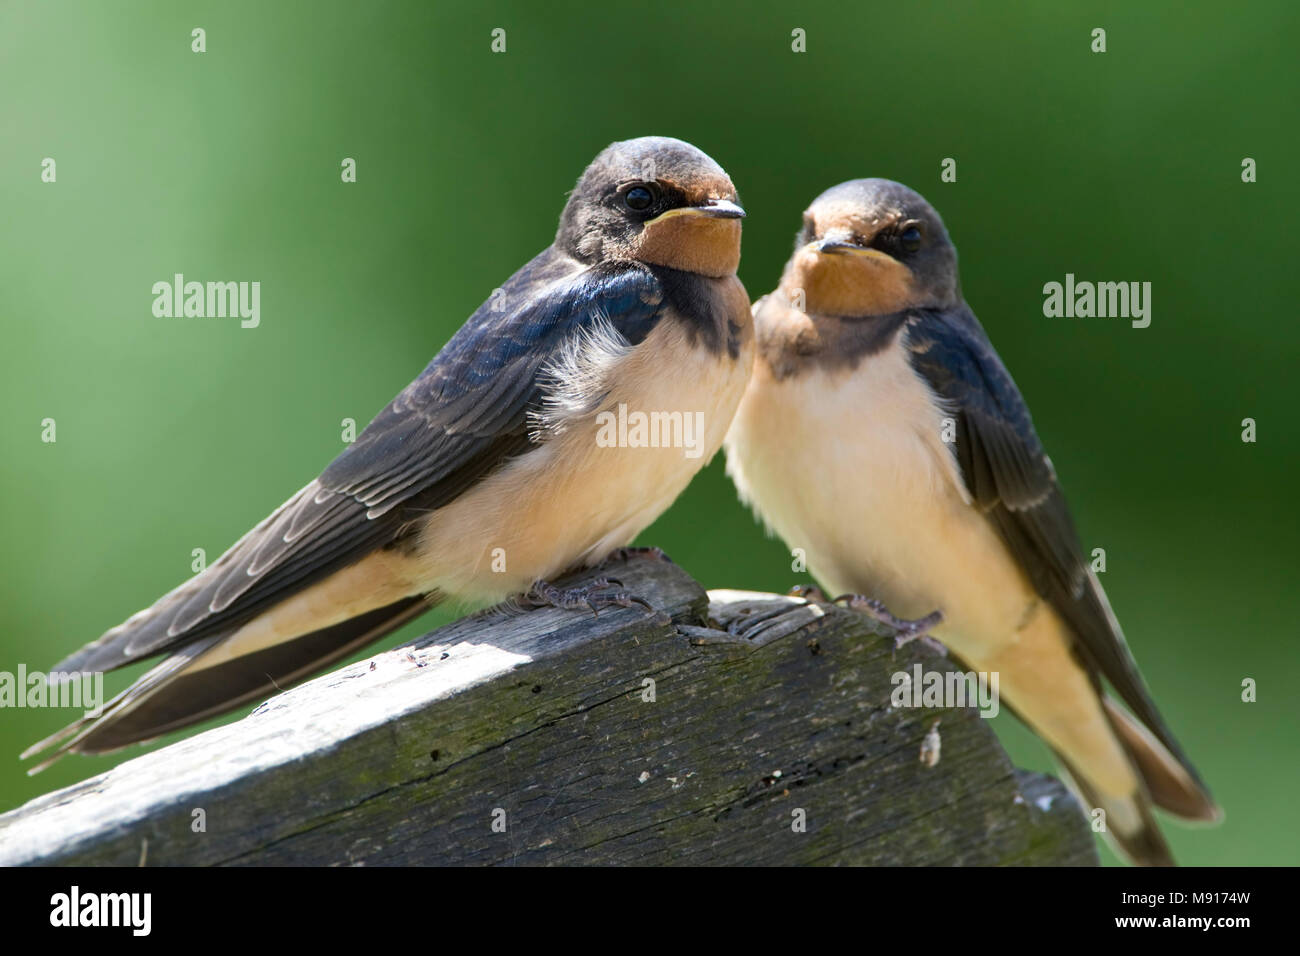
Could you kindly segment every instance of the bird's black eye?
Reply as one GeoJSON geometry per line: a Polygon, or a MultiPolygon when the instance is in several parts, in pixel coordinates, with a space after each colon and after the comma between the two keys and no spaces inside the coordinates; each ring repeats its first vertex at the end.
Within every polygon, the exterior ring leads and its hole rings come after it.
{"type": "Polygon", "coordinates": [[[635,211],[643,211],[649,208],[654,202],[654,196],[649,188],[642,186],[634,186],[624,194],[624,201],[627,207],[635,211]]]}
{"type": "Polygon", "coordinates": [[[899,235],[899,245],[902,250],[907,253],[913,253],[919,250],[922,243],[923,237],[921,230],[918,226],[912,225],[904,229],[899,235]]]}

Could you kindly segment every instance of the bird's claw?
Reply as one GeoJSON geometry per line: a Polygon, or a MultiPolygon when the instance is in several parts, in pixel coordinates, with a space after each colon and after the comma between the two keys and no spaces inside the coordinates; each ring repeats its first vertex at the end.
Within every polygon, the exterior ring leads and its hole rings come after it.
{"type": "Polygon", "coordinates": [[[945,650],[938,641],[930,637],[927,633],[943,621],[943,613],[937,610],[921,618],[912,620],[899,618],[892,614],[881,600],[857,594],[845,594],[832,599],[830,603],[838,604],[842,603],[847,607],[864,613],[873,619],[888,626],[895,631],[894,646],[896,650],[917,639],[923,639],[929,646],[940,651],[945,650]]]}
{"type": "Polygon", "coordinates": [[[647,601],[622,587],[622,582],[616,579],[602,577],[580,586],[563,589],[542,580],[535,582],[531,589],[523,595],[522,602],[531,607],[555,607],[565,609],[589,609],[596,618],[600,608],[617,606],[622,607],[640,606],[651,611],[655,610],[647,601]]]}

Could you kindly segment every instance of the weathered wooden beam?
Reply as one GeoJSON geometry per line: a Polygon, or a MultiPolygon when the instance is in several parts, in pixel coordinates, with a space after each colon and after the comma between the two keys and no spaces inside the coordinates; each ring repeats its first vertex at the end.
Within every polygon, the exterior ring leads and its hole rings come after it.
{"type": "Polygon", "coordinates": [[[949,660],[915,641],[895,653],[888,629],[855,612],[775,596],[705,590],[672,563],[638,555],[608,571],[661,611],[622,607],[591,614],[553,609],[470,617],[274,697],[241,720],[150,753],[0,816],[0,864],[254,864],[1095,864],[1093,839],[1076,802],[1055,779],[1017,772],[975,709],[892,708],[890,675],[920,662],[926,670],[951,670],[949,660]],[[754,640],[731,636],[725,628],[774,610],[787,612],[754,640]],[[937,718],[942,745],[934,766],[921,759],[922,744],[937,718]]]}

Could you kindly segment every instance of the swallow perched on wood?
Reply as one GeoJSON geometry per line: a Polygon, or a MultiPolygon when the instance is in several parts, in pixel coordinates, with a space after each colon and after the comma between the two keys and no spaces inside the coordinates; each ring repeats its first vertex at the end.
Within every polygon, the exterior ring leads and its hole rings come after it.
{"type": "Polygon", "coordinates": [[[1153,804],[1187,820],[1215,820],[1221,813],[1156,710],[1097,577],[1090,570],[1051,462],[1037,437],[1025,402],[960,290],[956,252],[936,211],[916,192],[890,180],[861,179],[835,186],[812,202],[778,288],[754,304],[758,348],[754,374],[725,443],[728,469],[742,497],[789,546],[806,549],[809,569],[820,582],[879,617],[923,618],[910,634],[929,629],[967,668],[999,674],[1001,699],[1051,746],[1088,807],[1105,809],[1106,831],[1131,860],[1168,865],[1172,858],[1150,812],[1153,804]],[[1103,689],[1104,678],[1128,711],[1103,689]]]}
{"type": "Polygon", "coordinates": [[[590,608],[638,601],[620,588],[558,590],[548,581],[568,569],[599,564],[660,516],[718,449],[751,373],[754,345],[748,296],[737,277],[743,210],[725,170],[700,150],[674,138],[648,137],[612,144],[587,167],[563,210],[556,239],[478,309],[425,368],[323,472],[200,573],[55,666],[54,672],[104,671],[162,654],[166,658],[106,706],[101,716],[79,721],[27,751],[98,753],[156,737],[272,693],[390,632],[446,598],[480,606],[526,591],[529,603],[590,608]],[[662,418],[664,441],[601,441],[615,408],[662,418]],[[700,426],[690,449],[672,440],[686,416],[700,426]]]}

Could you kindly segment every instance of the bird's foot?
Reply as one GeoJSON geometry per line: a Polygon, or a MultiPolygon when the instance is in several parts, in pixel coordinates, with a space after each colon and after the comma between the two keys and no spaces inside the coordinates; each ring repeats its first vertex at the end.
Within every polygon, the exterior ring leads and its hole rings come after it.
{"type": "Polygon", "coordinates": [[[911,620],[899,618],[892,614],[882,601],[857,594],[845,594],[832,599],[830,603],[838,604],[842,603],[850,609],[862,612],[873,619],[888,626],[895,631],[894,646],[896,650],[913,641],[920,639],[928,646],[942,653],[947,651],[940,642],[928,635],[929,631],[943,622],[943,613],[937,610],[921,618],[911,620]]]}
{"type": "Polygon", "coordinates": [[[663,550],[657,547],[633,546],[615,548],[596,566],[602,570],[614,562],[626,562],[633,557],[644,556],[671,564],[675,563],[663,550]]]}
{"type": "Polygon", "coordinates": [[[543,580],[536,581],[530,589],[521,596],[520,601],[525,607],[553,607],[565,609],[589,609],[597,617],[600,608],[641,606],[649,610],[655,610],[647,601],[623,588],[621,582],[616,579],[600,577],[585,585],[563,589],[543,580]]]}

